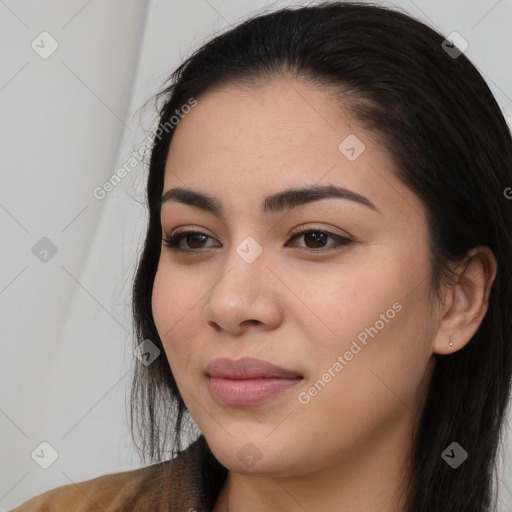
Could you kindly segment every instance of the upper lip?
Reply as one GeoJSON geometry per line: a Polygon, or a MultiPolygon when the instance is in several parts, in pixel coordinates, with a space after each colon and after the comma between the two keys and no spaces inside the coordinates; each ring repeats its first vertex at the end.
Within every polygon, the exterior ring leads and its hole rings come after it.
{"type": "Polygon", "coordinates": [[[206,369],[206,374],[210,377],[216,377],[234,379],[269,378],[296,378],[301,377],[297,372],[280,367],[264,360],[248,357],[235,360],[224,357],[215,359],[209,363],[206,369]]]}

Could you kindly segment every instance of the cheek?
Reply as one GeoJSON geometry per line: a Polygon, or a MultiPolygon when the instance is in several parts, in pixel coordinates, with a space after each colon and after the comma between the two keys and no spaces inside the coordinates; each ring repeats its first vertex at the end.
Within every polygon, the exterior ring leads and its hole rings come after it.
{"type": "Polygon", "coordinates": [[[176,317],[176,313],[175,288],[166,275],[166,271],[162,270],[162,265],[160,264],[157,270],[153,286],[152,299],[152,312],[156,327],[162,341],[164,343],[165,335],[172,327],[175,323],[176,317]]]}
{"type": "Polygon", "coordinates": [[[155,277],[152,296],[152,309],[155,323],[160,334],[165,333],[164,337],[173,336],[175,332],[184,329],[191,319],[199,310],[200,305],[198,301],[204,293],[205,286],[203,274],[198,271],[193,273],[189,272],[180,272],[179,266],[173,264],[163,255],[160,261],[155,277]]]}
{"type": "Polygon", "coordinates": [[[332,357],[333,352],[342,353],[350,349],[351,341],[361,334],[360,338],[364,343],[365,330],[378,322],[379,331],[388,325],[380,319],[380,314],[386,314],[393,321],[394,316],[399,316],[393,307],[394,303],[402,299],[401,287],[402,277],[398,277],[382,257],[381,265],[365,263],[354,257],[328,267],[318,265],[310,269],[290,273],[285,279],[293,284],[293,290],[298,299],[292,299],[298,308],[294,315],[294,321],[300,322],[316,358],[322,359],[326,355],[332,357]]]}
{"type": "Polygon", "coordinates": [[[155,325],[172,369],[174,370],[173,366],[182,367],[184,360],[189,358],[191,347],[187,340],[191,339],[191,332],[187,332],[187,326],[194,311],[194,303],[198,301],[192,298],[189,287],[184,288],[183,282],[176,272],[171,272],[169,266],[164,263],[159,264],[154,282],[152,297],[152,309],[155,325]],[[189,292],[185,294],[184,289],[189,292]]]}
{"type": "Polygon", "coordinates": [[[385,381],[403,387],[410,384],[413,388],[431,356],[430,346],[433,333],[428,311],[428,258],[421,251],[396,245],[369,252],[378,253],[379,257],[363,261],[359,258],[342,267],[308,273],[307,279],[295,278],[294,285],[308,291],[301,295],[308,309],[300,318],[311,358],[312,378],[318,378],[336,362],[338,356],[345,356],[347,363],[339,373],[349,374],[355,389],[363,389],[369,386],[371,381],[378,383],[378,378],[370,372],[375,367],[375,374],[381,369],[385,381]]]}
{"type": "Polygon", "coordinates": [[[299,399],[304,420],[315,433],[319,431],[335,445],[340,444],[339,433],[344,432],[347,445],[367,442],[368,437],[378,439],[386,429],[411,416],[421,405],[421,391],[428,377],[427,366],[431,360],[428,319],[425,314],[423,298],[427,291],[426,287],[420,287],[408,297],[405,289],[382,282],[380,292],[367,299],[361,294],[338,293],[339,304],[344,304],[341,310],[328,301],[323,311],[336,335],[316,339],[305,352],[309,354],[309,374],[299,399]],[[418,325],[418,316],[424,319],[422,325],[418,325]]]}

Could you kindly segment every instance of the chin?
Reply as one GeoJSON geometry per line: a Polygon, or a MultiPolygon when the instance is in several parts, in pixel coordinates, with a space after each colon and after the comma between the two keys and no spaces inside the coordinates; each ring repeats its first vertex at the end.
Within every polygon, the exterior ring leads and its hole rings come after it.
{"type": "MultiPolygon", "coordinates": [[[[289,448],[283,445],[278,436],[268,438],[269,429],[264,435],[252,435],[246,430],[246,434],[232,437],[227,434],[222,435],[222,440],[205,436],[214,455],[221,464],[231,471],[242,474],[284,474],[297,465],[297,460],[290,460],[289,455],[292,455],[289,448]]],[[[297,459],[297,453],[293,451],[293,459],[297,459]]]]}

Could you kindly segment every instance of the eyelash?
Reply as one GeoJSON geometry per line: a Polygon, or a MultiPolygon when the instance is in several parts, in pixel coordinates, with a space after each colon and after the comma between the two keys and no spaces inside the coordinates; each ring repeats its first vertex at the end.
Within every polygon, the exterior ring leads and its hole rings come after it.
{"type": "MultiPolygon", "coordinates": [[[[322,248],[318,249],[313,249],[305,247],[300,248],[301,252],[316,253],[328,252],[332,250],[339,250],[352,243],[352,240],[320,229],[310,228],[300,228],[292,234],[291,240],[312,233],[322,233],[334,239],[339,244],[333,248],[329,249],[322,248]]],[[[179,246],[180,241],[188,235],[203,235],[209,238],[213,238],[200,231],[191,230],[189,231],[182,231],[169,236],[168,238],[162,238],[162,240],[167,249],[173,252],[194,255],[198,255],[205,252],[204,248],[198,249],[184,249],[179,246]]]]}

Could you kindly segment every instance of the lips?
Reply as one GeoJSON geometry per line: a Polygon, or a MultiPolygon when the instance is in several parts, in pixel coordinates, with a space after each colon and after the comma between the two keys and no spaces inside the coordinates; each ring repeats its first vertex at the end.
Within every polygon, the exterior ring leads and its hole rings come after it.
{"type": "Polygon", "coordinates": [[[226,358],[219,358],[214,360],[207,366],[206,373],[209,377],[215,377],[231,379],[279,378],[292,379],[302,377],[298,373],[272,364],[263,360],[252,358],[244,358],[237,360],[226,358]]]}
{"type": "Polygon", "coordinates": [[[296,372],[283,368],[262,360],[251,358],[246,358],[235,360],[224,358],[214,359],[207,367],[206,372],[208,379],[208,389],[213,399],[221,405],[231,407],[248,407],[257,405],[295,386],[303,377],[296,372]]]}

